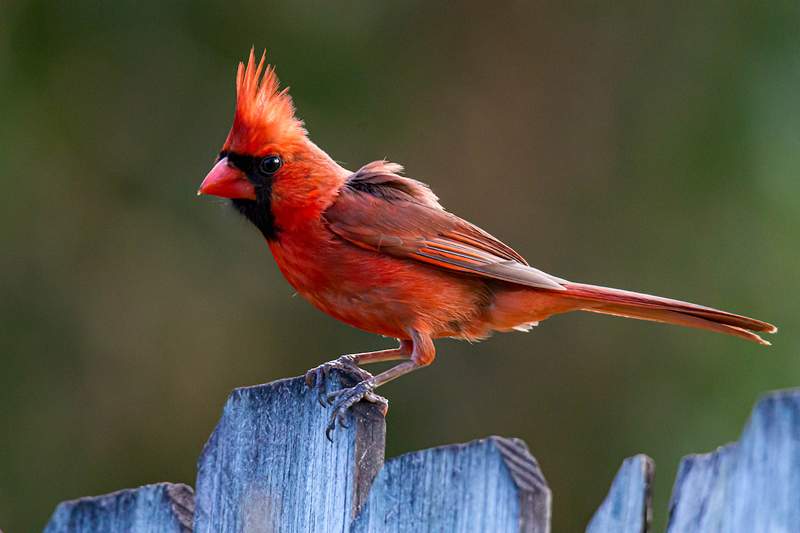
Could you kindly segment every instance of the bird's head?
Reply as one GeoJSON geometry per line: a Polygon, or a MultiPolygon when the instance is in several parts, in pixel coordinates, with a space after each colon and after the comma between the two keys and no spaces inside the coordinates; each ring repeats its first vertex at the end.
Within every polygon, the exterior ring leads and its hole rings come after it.
{"type": "Polygon", "coordinates": [[[252,48],[247,64],[239,63],[236,80],[236,106],[233,124],[215,164],[201,184],[198,193],[231,199],[235,207],[261,230],[268,239],[275,238],[279,228],[275,221],[277,209],[289,212],[315,205],[324,192],[332,188],[330,182],[338,181],[341,168],[326,154],[309,140],[302,121],[296,117],[293,103],[287,89],[281,90],[274,69],[265,63],[264,53],[257,65],[252,48]]]}

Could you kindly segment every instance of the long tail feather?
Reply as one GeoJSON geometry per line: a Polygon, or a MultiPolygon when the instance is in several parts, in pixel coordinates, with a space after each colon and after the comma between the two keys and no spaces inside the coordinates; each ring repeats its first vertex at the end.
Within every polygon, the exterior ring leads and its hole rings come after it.
{"type": "Polygon", "coordinates": [[[770,344],[752,331],[774,333],[778,330],[774,325],[755,319],[703,306],[681,301],[622,290],[576,283],[566,283],[567,290],[558,295],[578,299],[587,304],[580,308],[586,311],[651,321],[667,323],[708,330],[740,337],[764,345],[770,344]]]}

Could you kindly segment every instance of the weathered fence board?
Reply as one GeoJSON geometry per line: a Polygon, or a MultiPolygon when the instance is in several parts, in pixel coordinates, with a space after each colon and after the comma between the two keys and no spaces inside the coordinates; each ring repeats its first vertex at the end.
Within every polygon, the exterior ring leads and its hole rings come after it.
{"type": "Polygon", "coordinates": [[[159,483],[134,489],[123,490],[102,496],[81,498],[59,504],[45,529],[45,533],[89,533],[112,532],[141,533],[186,533],[192,531],[194,504],[192,489],[184,484],[159,483]]]}
{"type": "Polygon", "coordinates": [[[755,408],[739,442],[725,446],[712,453],[685,457],[680,465],[670,506],[670,517],[667,531],[671,533],[719,532],[736,533],[800,531],[800,390],[773,393],[762,399],[755,408]]]}
{"type": "Polygon", "coordinates": [[[587,528],[587,533],[644,533],[648,531],[652,517],[651,500],[651,489],[654,471],[654,464],[651,458],[643,454],[639,454],[624,461],[613,481],[611,488],[606,498],[590,522],[587,528]]]}
{"type": "Polygon", "coordinates": [[[536,462],[522,440],[491,437],[465,444],[445,446],[407,454],[388,461],[375,482],[366,505],[351,529],[352,533],[497,532],[545,533],[549,531],[550,491],[536,462]]]}
{"type": "MultiPolygon", "coordinates": [[[[233,391],[198,463],[197,495],[187,486],[164,483],[59,504],[46,528],[46,533],[159,532],[207,532],[304,532],[369,533],[440,532],[549,532],[551,494],[537,463],[521,440],[496,437],[405,454],[384,463],[385,422],[376,405],[359,403],[347,428],[336,429],[333,443],[326,440],[324,429],[332,410],[318,405],[319,392],[307,388],[301,377],[233,391]]],[[[800,531],[800,389],[774,393],[759,401],[739,443],[728,445],[713,453],[686,457],[680,466],[670,507],[669,533],[735,533],[800,531]]],[[[607,496],[587,527],[587,533],[645,533],[651,518],[650,493],[654,462],[643,454],[624,460],[607,496]]],[[[351,377],[335,372],[326,385],[328,391],[341,386],[351,377]]]]}
{"type": "MultiPolygon", "coordinates": [[[[349,427],[336,429],[332,443],[326,439],[324,430],[332,409],[319,406],[317,391],[307,387],[301,377],[260,386],[238,389],[230,395],[221,419],[205,447],[199,460],[196,493],[195,531],[205,533],[255,531],[337,532],[346,531],[359,506],[366,498],[370,484],[383,463],[384,454],[385,420],[376,405],[363,402],[355,406],[349,427]]],[[[327,382],[329,390],[340,387],[343,379],[349,381],[347,377],[335,372],[327,382]]]]}

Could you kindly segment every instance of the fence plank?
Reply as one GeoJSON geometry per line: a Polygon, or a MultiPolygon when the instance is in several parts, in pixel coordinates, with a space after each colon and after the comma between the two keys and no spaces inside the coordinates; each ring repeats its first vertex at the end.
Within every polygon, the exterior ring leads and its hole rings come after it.
{"type": "Polygon", "coordinates": [[[521,440],[490,437],[465,444],[445,446],[411,453],[389,460],[377,478],[363,511],[354,523],[351,533],[486,532],[511,532],[544,533],[549,531],[551,494],[537,463],[521,440]]]}
{"type": "MultiPolygon", "coordinates": [[[[368,492],[370,484],[383,463],[385,431],[384,418],[376,405],[362,402],[355,406],[349,428],[338,428],[333,435],[333,443],[327,441],[324,430],[332,409],[319,406],[317,392],[307,388],[302,378],[292,378],[254,387],[237,389],[229,397],[221,419],[205,447],[199,460],[196,493],[195,531],[236,533],[244,531],[319,532],[345,532],[368,492]]],[[[351,381],[347,376],[334,372],[325,387],[331,390],[351,381]]]]}
{"type": "Polygon", "coordinates": [[[191,532],[194,504],[192,489],[184,484],[158,483],[137,488],[124,490],[101,496],[87,497],[60,503],[45,528],[45,533],[101,533],[121,531],[128,533],[184,533],[191,532]]]}
{"type": "MultiPolygon", "coordinates": [[[[411,453],[389,460],[383,469],[385,422],[376,405],[358,403],[349,427],[336,430],[334,444],[325,439],[324,428],[331,411],[318,405],[318,393],[307,388],[300,377],[233,391],[199,461],[196,499],[187,485],[162,483],[59,504],[45,529],[45,533],[146,532],[200,532],[311,531],[344,533],[459,532],[549,532],[551,494],[540,469],[522,441],[497,437],[411,453]]],[[[681,462],[671,500],[668,533],[726,532],[733,533],[800,531],[800,389],[771,393],[757,404],[739,442],[723,447],[712,453],[688,456],[681,462]]],[[[648,531],[650,519],[650,489],[654,463],[645,455],[625,459],[606,498],[587,527],[587,533],[636,533],[648,531]]],[[[335,373],[325,386],[330,391],[352,381],[349,376],[335,373]]]]}
{"type": "Polygon", "coordinates": [[[670,506],[670,517],[667,531],[673,533],[716,532],[737,533],[798,531],[800,527],[800,389],[772,393],[761,400],[755,408],[739,442],[725,446],[712,453],[685,457],[680,465],[670,506]]]}
{"type": "Polygon", "coordinates": [[[639,454],[624,461],[613,481],[610,491],[590,522],[587,528],[587,533],[644,533],[648,531],[652,518],[651,488],[654,470],[654,463],[651,458],[643,454],[639,454]]]}

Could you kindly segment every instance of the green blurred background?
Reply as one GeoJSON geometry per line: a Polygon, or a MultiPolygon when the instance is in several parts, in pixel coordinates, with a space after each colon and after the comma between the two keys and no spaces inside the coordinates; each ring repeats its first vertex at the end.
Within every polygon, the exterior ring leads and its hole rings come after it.
{"type": "Polygon", "coordinates": [[[0,3],[0,527],[9,532],[41,529],[58,501],[163,480],[193,483],[196,459],[231,388],[293,375],[342,353],[390,347],[392,342],[343,326],[292,295],[257,232],[221,202],[197,198],[194,194],[228,131],[233,111],[235,65],[251,48],[264,49],[288,85],[315,141],[351,169],[382,156],[405,164],[409,175],[429,182],[447,207],[514,245],[532,264],[563,277],[683,298],[773,321],[783,328],[771,350],[720,335],[592,315],[555,317],[530,333],[501,335],[479,345],[440,341],[437,364],[382,390],[392,401],[388,433],[388,455],[495,434],[523,437],[537,457],[554,492],[554,531],[579,531],[588,521],[624,457],[643,451],[656,459],[656,525],[663,526],[675,470],[682,455],[710,450],[737,437],[759,393],[800,382],[797,300],[800,259],[800,98],[800,3],[705,1],[688,8],[664,3],[463,3],[437,6],[421,0],[384,4],[366,0],[338,4],[319,2],[5,2],[0,3]]]}

